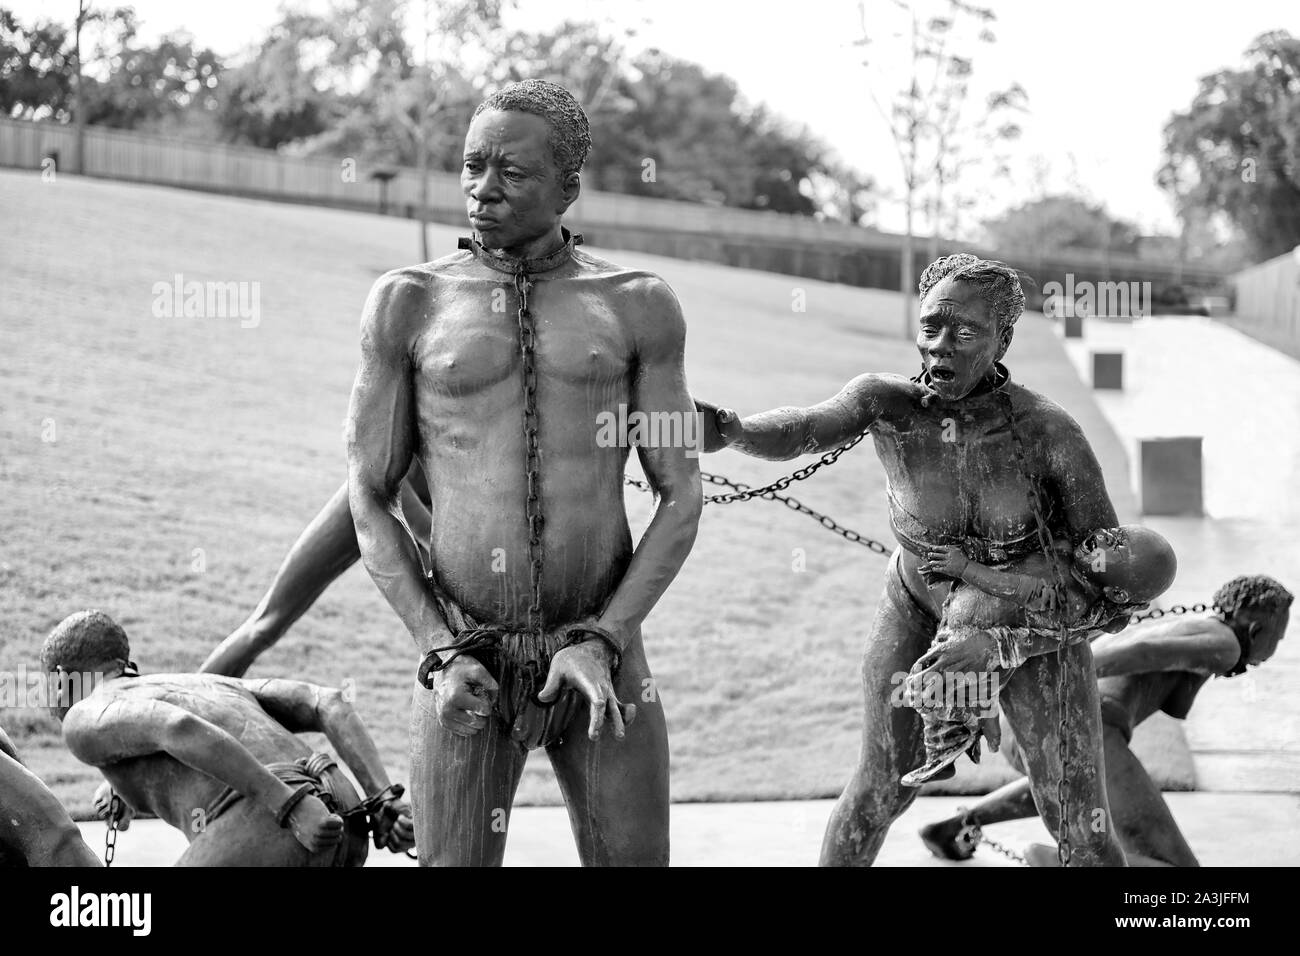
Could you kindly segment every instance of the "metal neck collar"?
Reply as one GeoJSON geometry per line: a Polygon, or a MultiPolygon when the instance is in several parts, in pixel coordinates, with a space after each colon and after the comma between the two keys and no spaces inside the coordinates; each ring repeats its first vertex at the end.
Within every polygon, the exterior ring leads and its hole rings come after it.
{"type": "Polygon", "coordinates": [[[1219,608],[1218,613],[1219,620],[1231,629],[1239,645],[1240,651],[1239,658],[1232,668],[1214,676],[1226,678],[1238,676],[1246,672],[1253,641],[1252,637],[1248,634],[1244,637],[1232,624],[1231,614],[1219,608]]]}
{"type": "MultiPolygon", "coordinates": [[[[995,362],[991,375],[987,375],[976,387],[961,400],[977,397],[984,394],[1004,391],[1010,383],[1010,375],[1008,369],[1000,362],[995,362]]],[[[928,392],[922,399],[922,405],[928,407],[930,401],[939,398],[928,370],[923,366],[922,371],[912,378],[912,382],[922,385],[928,392]]]]}
{"type": "Polygon", "coordinates": [[[458,241],[458,249],[471,251],[478,260],[493,270],[512,275],[536,275],[552,271],[567,263],[572,256],[575,248],[583,242],[583,236],[579,234],[571,234],[567,228],[561,227],[564,244],[554,252],[546,256],[524,259],[489,250],[481,244],[475,236],[461,237],[458,241]]]}

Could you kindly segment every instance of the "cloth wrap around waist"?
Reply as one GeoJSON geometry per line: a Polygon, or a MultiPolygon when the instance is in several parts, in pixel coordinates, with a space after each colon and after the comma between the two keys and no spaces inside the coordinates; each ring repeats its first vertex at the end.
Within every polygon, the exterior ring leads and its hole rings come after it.
{"type": "MultiPolygon", "coordinates": [[[[360,866],[366,858],[369,821],[364,813],[351,814],[354,793],[340,792],[339,782],[346,782],[333,757],[326,753],[317,752],[293,761],[274,762],[266,765],[266,769],[292,789],[296,789],[304,785],[310,786],[312,794],[321,800],[331,812],[343,816],[345,824],[345,837],[333,851],[332,867],[360,866]]],[[[246,797],[232,787],[228,786],[205,807],[204,818],[205,826],[209,825],[246,797]]]]}
{"type": "Polygon", "coordinates": [[[552,659],[557,652],[576,641],[570,633],[596,621],[594,617],[546,631],[541,637],[503,625],[481,624],[461,608],[430,580],[433,594],[454,637],[453,647],[474,658],[485,668],[499,685],[493,714],[500,722],[500,730],[527,750],[550,746],[559,742],[576,715],[586,708],[586,699],[575,690],[564,687],[550,705],[537,701],[536,695],[544,688],[552,659]]]}

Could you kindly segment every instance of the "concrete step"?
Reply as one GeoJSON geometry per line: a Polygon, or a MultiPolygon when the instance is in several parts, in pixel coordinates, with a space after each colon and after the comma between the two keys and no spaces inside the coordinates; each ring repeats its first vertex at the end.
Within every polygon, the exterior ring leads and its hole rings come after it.
{"type": "MultiPolygon", "coordinates": [[[[671,816],[672,859],[675,866],[815,866],[832,800],[749,803],[675,804],[671,816]]],[[[1166,793],[1165,797],[1177,822],[1203,865],[1299,866],[1300,796],[1250,793],[1166,793]]],[[[559,807],[521,807],[513,811],[506,866],[577,866],[578,860],[565,810],[559,807]]],[[[921,797],[892,828],[876,864],[883,866],[1009,866],[1015,863],[983,846],[969,862],[958,864],[933,858],[915,835],[920,826],[948,817],[973,798],[921,797]]],[[[170,866],[186,847],[183,835],[158,820],[140,821],[118,837],[115,866],[170,866]]],[[[1038,819],[1002,823],[987,829],[989,837],[1020,853],[1029,842],[1052,843],[1052,837],[1038,819]]],[[[367,866],[414,866],[408,857],[372,851],[367,866]]],[[[103,846],[106,827],[101,823],[81,823],[86,841],[97,850],[103,846]]]]}

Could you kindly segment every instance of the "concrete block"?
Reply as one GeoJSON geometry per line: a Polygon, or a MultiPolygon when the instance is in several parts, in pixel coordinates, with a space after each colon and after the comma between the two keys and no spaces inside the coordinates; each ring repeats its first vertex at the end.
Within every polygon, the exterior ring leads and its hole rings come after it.
{"type": "Polygon", "coordinates": [[[1092,363],[1093,385],[1094,389],[1106,389],[1123,390],[1123,353],[1113,352],[1092,352],[1092,363]]]}
{"type": "Polygon", "coordinates": [[[1139,439],[1139,452],[1141,482],[1140,493],[1142,513],[1146,515],[1185,516],[1203,516],[1203,500],[1202,438],[1198,436],[1139,439]]]}

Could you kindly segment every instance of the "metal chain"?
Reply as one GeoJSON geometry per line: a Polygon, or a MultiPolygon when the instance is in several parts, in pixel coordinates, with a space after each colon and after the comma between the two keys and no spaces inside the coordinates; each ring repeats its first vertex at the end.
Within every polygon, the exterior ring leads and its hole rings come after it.
{"type": "Polygon", "coordinates": [[[781,491],[794,482],[806,479],[823,467],[834,463],[839,457],[859,443],[870,433],[867,429],[845,443],[821,456],[819,460],[801,468],[768,485],[757,488],[750,488],[727,494],[705,496],[705,503],[720,504],[743,501],[781,491]]]}
{"type": "Polygon", "coordinates": [[[972,818],[968,809],[964,807],[959,807],[957,812],[961,815],[962,830],[958,832],[955,840],[969,839],[980,845],[986,845],[996,852],[1020,865],[1027,865],[1025,857],[1021,854],[992,839],[985,835],[980,824],[972,818]]]}
{"type": "Polygon", "coordinates": [[[106,868],[111,867],[115,857],[115,848],[118,832],[118,819],[122,806],[122,800],[117,793],[113,792],[111,797],[108,818],[108,827],[105,840],[104,864],[106,868]]]}
{"type": "Polygon", "coordinates": [[[1145,620],[1161,618],[1167,616],[1180,615],[1190,613],[1198,613],[1210,610],[1221,612],[1222,608],[1216,604],[1197,603],[1189,607],[1182,605],[1174,605],[1168,609],[1156,609],[1144,614],[1130,616],[1128,627],[1145,620]]]}
{"type": "MultiPolygon", "coordinates": [[[[821,456],[820,460],[761,488],[753,488],[720,475],[701,471],[701,478],[704,482],[734,489],[734,493],[705,496],[704,504],[722,504],[758,498],[780,502],[792,510],[811,517],[828,530],[853,543],[859,544],[882,556],[889,556],[893,550],[890,546],[839,524],[834,519],[811,508],[792,496],[778,493],[794,482],[805,479],[825,465],[831,464],[845,452],[860,442],[869,432],[864,431],[847,443],[821,456]]],[[[624,475],[624,483],[645,492],[654,493],[648,482],[624,475]]]]}
{"type": "Polygon", "coordinates": [[[1058,646],[1056,652],[1057,673],[1056,690],[1058,697],[1058,754],[1060,773],[1057,783],[1057,806],[1058,812],[1057,841],[1058,859],[1062,867],[1068,867],[1073,854],[1068,835],[1069,803],[1068,772],[1069,748],[1066,717],[1069,686],[1066,654],[1068,631],[1066,624],[1067,590],[1065,577],[1052,543],[1039,484],[1030,473],[1019,431],[1008,381],[1003,393],[1017,467],[1022,479],[1028,486],[1027,496],[1034,518],[1039,545],[1052,570],[1056,597],[1058,646]]]}
{"type": "Polygon", "coordinates": [[[537,376],[535,360],[536,332],[534,317],[530,308],[529,297],[533,284],[526,272],[521,269],[514,274],[514,285],[519,298],[518,322],[523,375],[524,413],[523,425],[526,444],[526,458],[525,463],[527,483],[526,516],[528,520],[531,600],[528,609],[528,630],[540,643],[543,633],[541,600],[542,596],[543,553],[542,541],[543,521],[540,492],[539,419],[537,397],[537,376]]]}

